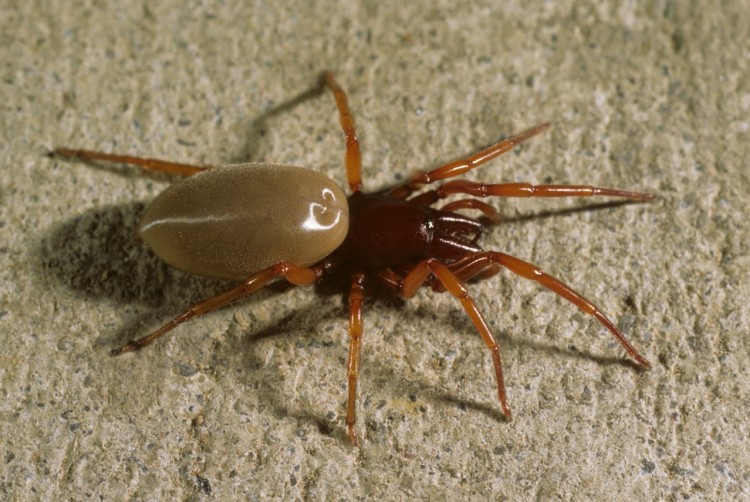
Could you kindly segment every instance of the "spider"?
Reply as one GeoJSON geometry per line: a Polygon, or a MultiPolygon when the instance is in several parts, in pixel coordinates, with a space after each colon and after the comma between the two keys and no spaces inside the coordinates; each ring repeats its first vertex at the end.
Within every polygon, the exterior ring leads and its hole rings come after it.
{"type": "Polygon", "coordinates": [[[484,250],[478,242],[486,225],[478,220],[457,213],[461,210],[479,210],[491,223],[500,221],[496,209],[476,198],[497,197],[568,197],[607,196],[639,201],[653,200],[652,194],[581,185],[534,185],[526,183],[485,184],[463,180],[442,181],[459,176],[486,163],[546,129],[550,123],[542,123],[492,145],[472,155],[428,171],[417,171],[404,184],[371,193],[363,192],[360,147],[345,93],[329,71],[322,76],[319,89],[332,91],[345,139],[345,163],[350,196],[346,195],[333,181],[317,172],[293,166],[251,163],[219,167],[190,165],[145,158],[63,148],[53,151],[59,157],[126,163],[147,169],[189,176],[160,193],[146,211],[138,230],[142,239],[166,263],[191,274],[240,281],[238,285],[194,305],[152,333],[112,351],[112,356],[138,350],[185,322],[253,293],[282,276],[293,285],[310,285],[334,273],[346,275],[348,286],[349,324],[347,433],[353,444],[358,445],[355,408],[363,327],[362,313],[368,281],[378,281],[406,299],[414,296],[423,285],[437,292],[448,291],[462,306],[492,355],[501,412],[510,420],[499,346],[464,284],[469,280],[485,280],[505,268],[556,293],[597,320],[614,336],[632,359],[645,369],[651,365],[597,307],[564,283],[530,263],[501,252],[484,250]],[[434,205],[453,195],[466,196],[435,209],[434,205]]]}

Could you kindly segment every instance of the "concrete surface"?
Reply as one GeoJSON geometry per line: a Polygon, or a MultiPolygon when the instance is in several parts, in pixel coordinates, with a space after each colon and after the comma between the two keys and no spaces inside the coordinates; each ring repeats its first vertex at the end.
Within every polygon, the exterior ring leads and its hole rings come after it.
{"type": "Polygon", "coordinates": [[[5,2],[0,17],[2,96],[0,156],[1,210],[0,498],[7,500],[247,500],[562,499],[719,500],[750,498],[748,435],[750,345],[748,323],[750,38],[745,1],[629,2],[610,8],[603,1],[521,2],[511,0],[458,7],[447,1],[422,6],[409,2],[5,2]],[[364,153],[366,188],[380,188],[416,169],[434,167],[543,120],[553,121],[550,131],[473,174],[472,179],[597,184],[658,193],[653,204],[571,210],[605,201],[495,201],[507,221],[487,234],[484,245],[533,261],[595,300],[654,365],[650,372],[637,372],[605,329],[563,301],[506,272],[471,289],[501,344],[514,420],[506,424],[499,412],[489,353],[452,297],[424,292],[406,303],[384,297],[367,303],[358,426],[364,445],[353,449],[345,439],[346,311],[340,295],[317,294],[313,288],[273,289],[184,326],[140,354],[109,358],[108,350],[165,322],[187,305],[227,286],[170,271],[133,238],[143,206],[174,179],[130,168],[50,160],[47,150],[63,145],[194,162],[265,161],[310,166],[344,183],[342,141],[331,96],[299,99],[325,69],[332,69],[349,94],[364,153]]]}

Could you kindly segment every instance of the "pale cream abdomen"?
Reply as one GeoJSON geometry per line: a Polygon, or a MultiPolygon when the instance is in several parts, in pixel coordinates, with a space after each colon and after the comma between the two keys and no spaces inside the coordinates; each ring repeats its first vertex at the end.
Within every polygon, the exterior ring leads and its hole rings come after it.
{"type": "Polygon", "coordinates": [[[306,268],[332,253],[345,239],[349,224],[349,211],[345,194],[333,181],[318,172],[291,166],[267,164],[239,164],[215,168],[195,175],[173,185],[160,194],[146,211],[138,232],[147,245],[168,264],[188,273],[217,278],[241,280],[258,271],[283,261],[306,268]]]}

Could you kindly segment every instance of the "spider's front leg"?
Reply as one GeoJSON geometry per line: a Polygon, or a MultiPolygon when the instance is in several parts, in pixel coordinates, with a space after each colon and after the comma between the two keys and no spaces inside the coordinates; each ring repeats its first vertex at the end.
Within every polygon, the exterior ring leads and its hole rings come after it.
{"type": "Polygon", "coordinates": [[[389,193],[393,196],[403,198],[407,197],[424,186],[438,181],[458,176],[472,170],[509,151],[517,145],[540,133],[549,127],[550,123],[541,123],[507,139],[498,142],[465,158],[445,164],[435,169],[425,172],[420,171],[413,174],[405,184],[393,188],[389,193]]]}
{"type": "Polygon", "coordinates": [[[480,272],[487,267],[498,265],[506,268],[515,274],[536,282],[570,302],[584,312],[596,318],[617,340],[629,355],[633,359],[641,366],[646,369],[650,369],[650,362],[636,350],[633,346],[608,318],[603,314],[599,308],[569,286],[561,281],[543,271],[533,264],[504,253],[490,251],[474,254],[462,263],[462,270],[480,272]]]}
{"type": "Polygon", "coordinates": [[[507,402],[507,397],[505,388],[499,347],[488,326],[461,280],[444,264],[434,258],[429,258],[417,264],[402,280],[398,280],[397,274],[390,270],[384,270],[378,275],[385,283],[397,289],[401,295],[407,298],[413,297],[419,288],[427,282],[432,274],[446,290],[459,301],[484,341],[486,346],[491,352],[496,375],[498,395],[502,411],[506,418],[510,420],[512,415],[507,402]]]}

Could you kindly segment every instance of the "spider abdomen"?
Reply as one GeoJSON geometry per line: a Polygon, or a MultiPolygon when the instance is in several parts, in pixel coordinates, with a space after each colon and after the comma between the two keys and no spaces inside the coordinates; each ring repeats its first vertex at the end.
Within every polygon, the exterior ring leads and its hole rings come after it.
{"type": "Polygon", "coordinates": [[[346,236],[349,212],[346,198],[342,190],[329,178],[312,170],[283,165],[259,164],[238,164],[206,170],[171,186],[159,195],[147,209],[139,228],[139,234],[147,245],[168,264],[188,273],[216,278],[241,280],[283,260],[305,268],[324,258],[339,246],[346,236]]]}

